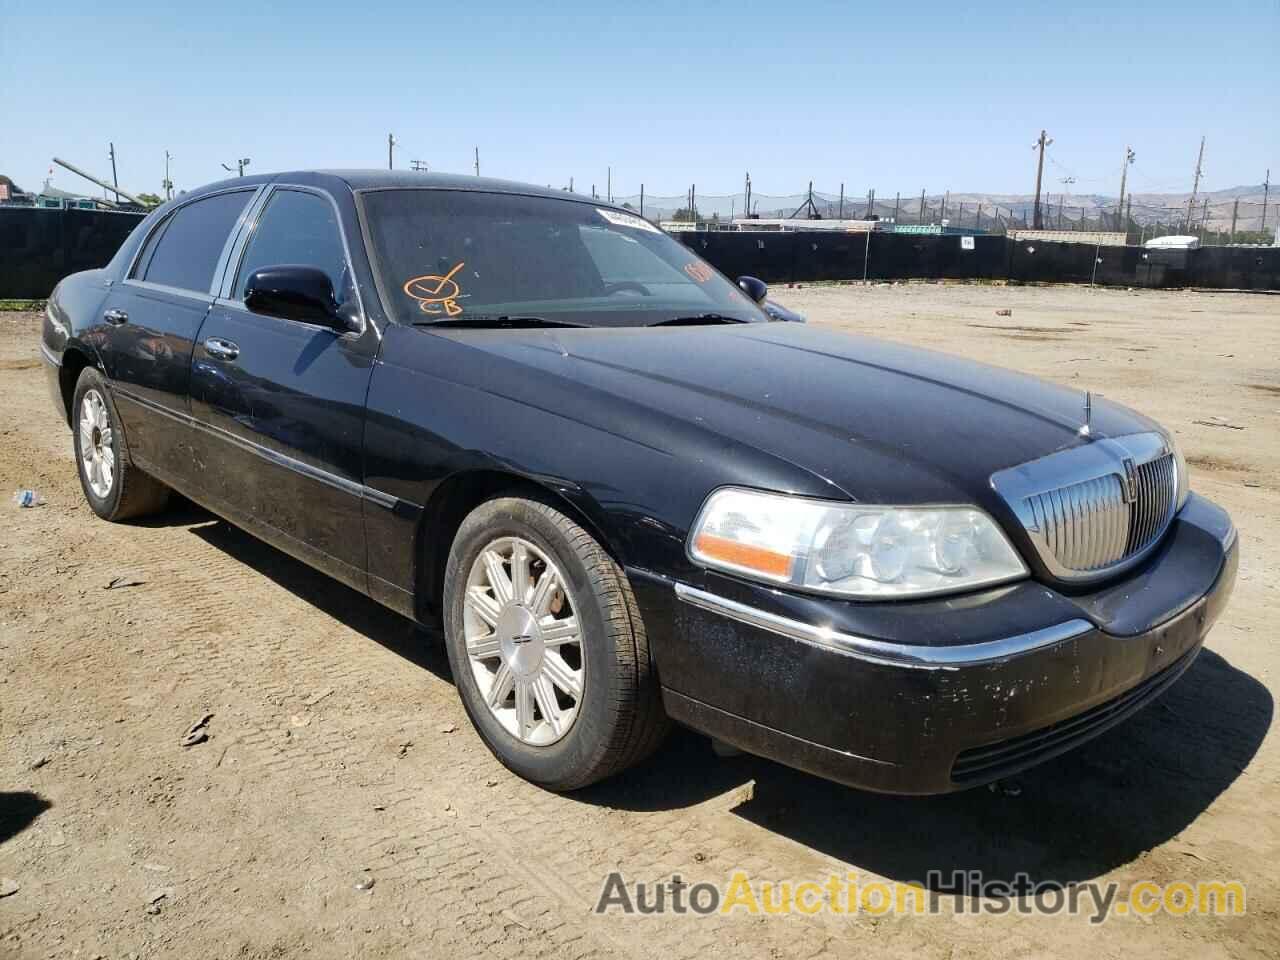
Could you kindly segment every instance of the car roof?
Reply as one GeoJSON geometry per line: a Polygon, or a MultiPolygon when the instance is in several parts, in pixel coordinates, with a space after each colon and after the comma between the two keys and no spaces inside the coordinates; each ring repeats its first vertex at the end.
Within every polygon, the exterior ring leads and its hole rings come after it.
{"type": "Polygon", "coordinates": [[[224,180],[198,187],[183,194],[184,198],[191,198],[205,193],[237,186],[247,187],[276,182],[316,183],[328,179],[340,181],[353,190],[406,189],[442,189],[540,196],[594,203],[601,206],[612,207],[616,205],[605,200],[550,187],[500,179],[480,177],[468,175],[372,169],[316,169],[252,175],[224,180]]]}

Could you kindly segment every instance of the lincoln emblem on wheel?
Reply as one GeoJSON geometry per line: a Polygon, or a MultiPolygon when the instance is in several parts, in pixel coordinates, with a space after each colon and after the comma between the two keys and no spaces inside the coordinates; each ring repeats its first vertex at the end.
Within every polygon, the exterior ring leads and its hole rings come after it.
{"type": "Polygon", "coordinates": [[[66,277],[49,298],[42,345],[53,403],[66,422],[85,499],[98,517],[117,521],[160,511],[173,490],[421,625],[446,651],[456,691],[480,741],[514,772],[553,791],[579,789],[645,760],[676,722],[740,749],[857,787],[898,794],[942,793],[989,782],[1052,758],[1121,722],[1179,680],[1228,600],[1239,562],[1236,529],[1223,509],[1189,489],[1187,463],[1172,431],[1104,396],[1081,393],[971,361],[797,322],[754,276],[728,278],[640,215],[597,199],[528,185],[423,172],[300,172],[239,178],[188,192],[150,212],[105,268],[66,277]]]}

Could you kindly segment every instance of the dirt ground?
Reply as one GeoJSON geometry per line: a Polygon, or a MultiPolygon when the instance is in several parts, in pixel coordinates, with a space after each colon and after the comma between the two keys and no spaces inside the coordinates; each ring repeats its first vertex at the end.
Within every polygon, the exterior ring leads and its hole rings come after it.
{"type": "Polygon", "coordinates": [[[49,402],[37,348],[38,315],[0,313],[0,854],[0,957],[695,957],[1032,957],[1272,957],[1280,955],[1280,754],[1272,726],[1280,653],[1275,631],[1280,554],[1280,297],[957,285],[876,285],[776,290],[776,298],[817,322],[971,356],[1104,394],[1150,413],[1178,432],[1193,468],[1193,486],[1229,508],[1240,530],[1242,561],[1234,599],[1193,668],[1159,703],[1085,747],[1022,776],[1010,788],[907,801],[859,793],[752,758],[716,759],[705,739],[679,733],[643,768],[569,798],[545,793],[511,776],[489,756],[467,723],[436,638],[194,507],[131,526],[97,522],[81,498],[68,433],[49,402]],[[866,880],[923,880],[928,870],[983,870],[984,877],[1119,883],[1240,879],[1248,889],[1245,917],[1117,917],[1096,928],[1083,917],[957,914],[952,903],[938,916],[594,916],[605,876],[725,884],[735,867],[760,880],[823,878],[833,871],[866,880]],[[208,740],[184,749],[179,742],[190,725],[209,713],[208,740]],[[28,486],[45,497],[45,506],[20,510],[8,498],[28,486]]]}

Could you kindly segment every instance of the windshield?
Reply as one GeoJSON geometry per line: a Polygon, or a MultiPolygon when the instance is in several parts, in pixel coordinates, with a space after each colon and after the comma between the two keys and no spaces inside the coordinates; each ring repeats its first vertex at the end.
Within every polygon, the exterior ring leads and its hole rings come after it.
{"type": "Polygon", "coordinates": [[[586,202],[473,191],[421,189],[398,189],[363,193],[362,198],[375,264],[391,302],[394,318],[402,323],[464,322],[522,318],[585,326],[638,326],[704,317],[757,321],[767,319],[745,294],[688,249],[639,216],[586,202]]]}

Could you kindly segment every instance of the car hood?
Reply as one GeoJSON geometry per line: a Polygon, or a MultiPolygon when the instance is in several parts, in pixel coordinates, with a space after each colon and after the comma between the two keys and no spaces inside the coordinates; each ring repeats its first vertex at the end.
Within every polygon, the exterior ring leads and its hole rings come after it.
{"type": "Polygon", "coordinates": [[[534,403],[573,407],[555,412],[607,428],[685,457],[709,440],[728,440],[797,466],[820,482],[818,489],[868,502],[917,503],[991,500],[990,474],[1096,438],[1158,429],[1153,422],[1121,406],[1093,397],[1089,437],[1080,436],[1085,416],[1085,393],[977,362],[914,347],[797,324],[771,323],[677,328],[449,332],[450,339],[592,389],[554,390],[534,403]]]}

